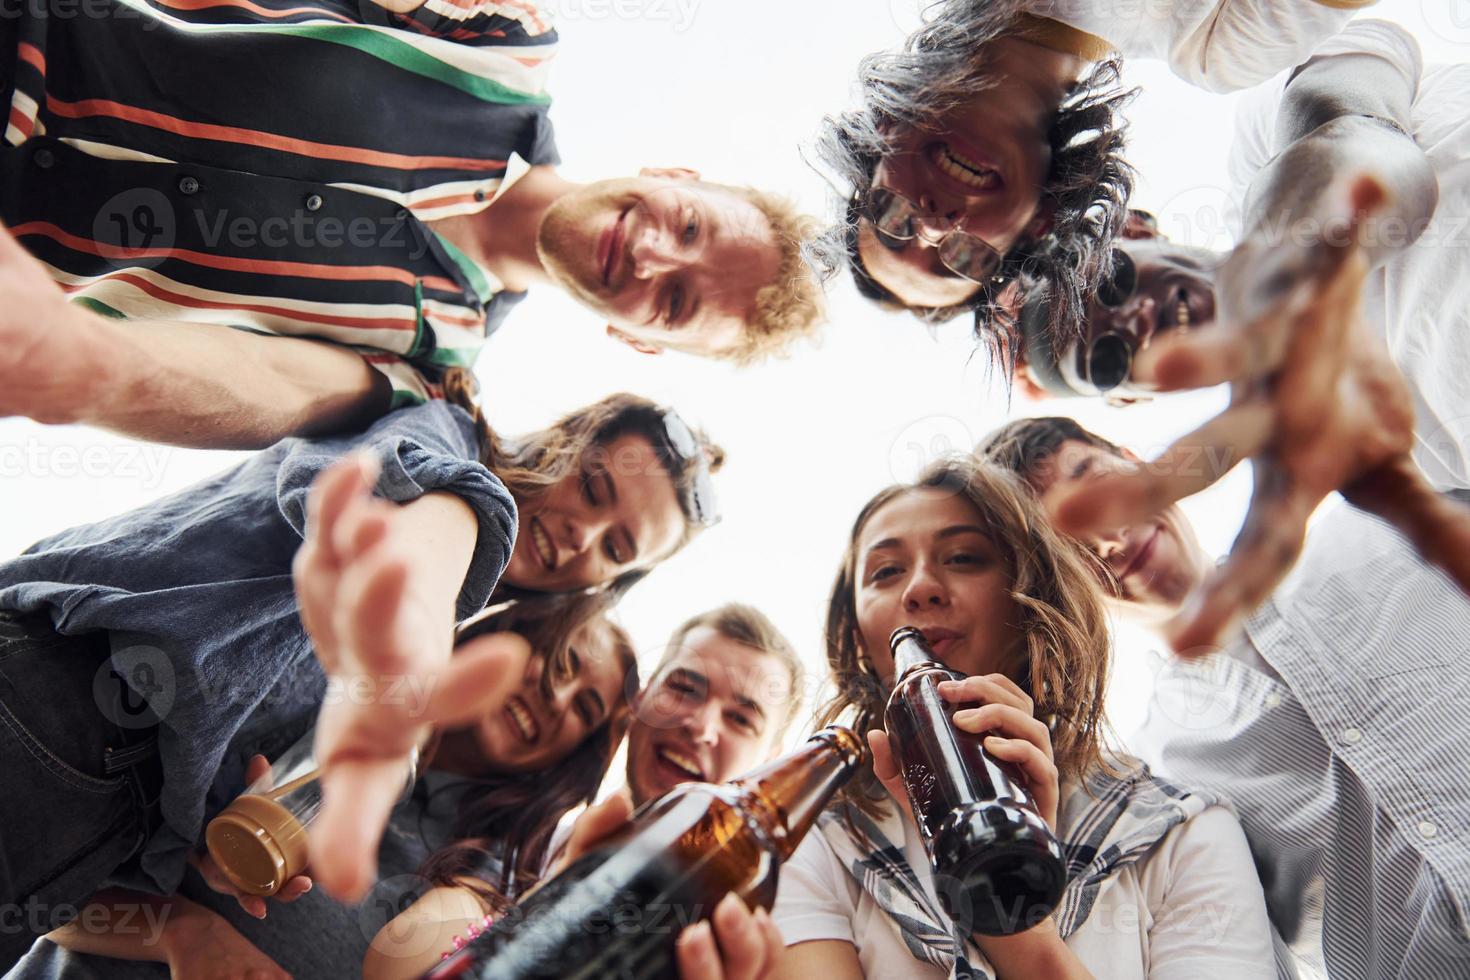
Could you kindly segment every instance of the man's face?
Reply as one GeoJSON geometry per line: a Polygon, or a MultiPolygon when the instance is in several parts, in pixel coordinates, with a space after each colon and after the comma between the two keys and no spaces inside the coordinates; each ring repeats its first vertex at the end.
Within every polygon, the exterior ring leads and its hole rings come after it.
{"type": "Polygon", "coordinates": [[[629,736],[627,776],[635,805],[658,798],[678,784],[691,781],[719,783],[738,777],[766,760],[773,749],[777,731],[792,696],[790,673],[778,658],[727,638],[708,626],[691,630],[677,654],[638,696],[629,736]]]}
{"type": "MultiPolygon", "coordinates": [[[[1080,538],[1081,542],[1107,566],[1112,582],[1103,581],[1105,588],[1117,583],[1121,600],[1141,610],[1167,616],[1177,612],[1189,594],[1202,582],[1212,563],[1198,542],[1191,524],[1178,507],[1172,505],[1152,519],[1133,526],[1080,538]]],[[[1120,457],[1103,448],[1069,438],[1031,476],[1031,482],[1048,512],[1054,514],[1058,503],[1067,493],[1106,473],[1134,471],[1138,466],[1137,456],[1120,457]]]]}
{"type": "Polygon", "coordinates": [[[608,180],[588,185],[557,200],[548,210],[538,232],[537,250],[549,275],[580,302],[608,319],[610,334],[648,353],[670,348],[708,356],[736,348],[753,314],[757,292],[776,281],[782,257],[776,235],[764,213],[746,198],[728,188],[699,181],[692,171],[646,171],[638,178],[608,180]]]}
{"type": "Polygon", "coordinates": [[[1156,338],[1170,331],[1196,329],[1213,323],[1215,314],[1214,271],[1219,257],[1206,250],[1177,245],[1159,237],[1119,240],[1115,245],[1120,254],[1102,288],[1087,302],[1084,340],[1062,352],[1061,372],[1123,404],[1131,397],[1147,397],[1152,389],[1132,376],[1132,363],[1156,338]]]}
{"type": "Polygon", "coordinates": [[[940,261],[938,243],[949,230],[959,229],[977,238],[1002,255],[1023,239],[1040,237],[1050,225],[1050,214],[1040,195],[1052,159],[1047,129],[1058,107],[1040,92],[1032,77],[1053,70],[1047,54],[1030,44],[988,45],[986,59],[993,67],[992,84],[968,101],[953,107],[923,130],[907,127],[890,138],[894,150],[879,163],[872,184],[893,191],[918,205],[923,218],[917,224],[915,237],[905,240],[884,237],[865,219],[859,222],[858,247],[867,273],[909,307],[942,307],[965,302],[978,292],[980,285],[955,274],[940,261]]]}

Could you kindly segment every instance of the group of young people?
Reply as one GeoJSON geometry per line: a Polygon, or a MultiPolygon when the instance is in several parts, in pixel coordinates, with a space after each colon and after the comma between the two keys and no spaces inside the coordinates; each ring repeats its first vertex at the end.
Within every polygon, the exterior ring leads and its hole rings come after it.
{"type": "Polygon", "coordinates": [[[234,469],[136,510],[54,535],[0,564],[0,748],[13,791],[0,800],[0,966],[23,976],[418,976],[555,868],[680,781],[732,779],[770,756],[797,717],[802,668],[793,647],[758,610],[732,604],[691,617],[645,683],[613,608],[647,573],[719,520],[713,484],[725,453],[669,407],[622,393],[515,437],[487,424],[470,366],[528,287],[558,284],[639,351],[679,350],[749,364],[818,328],[825,276],[842,268],[873,302],[936,322],[964,315],[1014,384],[1034,395],[1130,400],[1229,382],[1230,407],[1150,464],[1062,416],[1021,420],[867,502],[839,559],[823,637],[834,696],[818,713],[866,734],[872,753],[787,864],[770,914],[728,900],[678,939],[683,977],[936,977],[1459,976],[1470,966],[1470,780],[1462,759],[1470,588],[1469,278],[1455,220],[1470,204],[1470,66],[1425,65],[1410,34],[1328,0],[1192,0],[1171,5],[942,0],[912,37],[862,63],[859,106],[824,121],[818,151],[842,198],[825,232],[773,195],[666,169],[579,186],[559,176],[544,81],[558,39],[537,5],[396,0],[233,5],[107,0],[105,17],[68,17],[43,4],[0,22],[9,116],[0,165],[0,413],[87,424],[173,445],[259,449],[234,469]],[[1057,913],[1007,938],[967,934],[945,910],[882,730],[892,630],[916,625],[955,671],[956,723],[1017,768],[1064,848],[1070,880],[1057,913]],[[1231,165],[1241,206],[1240,244],[1223,256],[1169,243],[1130,202],[1119,57],[1160,58],[1201,89],[1248,88],[1231,165]],[[324,795],[308,871],[268,902],[239,893],[201,847],[204,827],[273,757],[313,730],[324,795]],[[1154,622],[1180,655],[1158,678],[1148,725],[1124,748],[1106,728],[1110,611],[1154,622]],[[1256,488],[1240,539],[1217,564],[1174,504],[1224,474],[1172,464],[1204,448],[1253,460],[1256,488]],[[556,826],[597,794],[625,737],[628,790],[556,826]],[[1333,490],[1346,501],[1307,530],[1308,518],[1333,490]]]}

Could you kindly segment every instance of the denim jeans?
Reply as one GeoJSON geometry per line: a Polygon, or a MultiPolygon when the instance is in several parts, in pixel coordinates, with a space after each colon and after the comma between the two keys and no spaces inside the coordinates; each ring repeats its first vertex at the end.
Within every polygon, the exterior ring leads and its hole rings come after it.
{"type": "Polygon", "coordinates": [[[56,633],[45,616],[17,616],[0,610],[0,773],[4,773],[4,789],[0,793],[0,975],[7,971],[38,936],[72,919],[114,870],[138,850],[152,828],[160,779],[155,728],[111,722],[100,706],[111,683],[108,638],[102,631],[71,637],[56,633]]]}

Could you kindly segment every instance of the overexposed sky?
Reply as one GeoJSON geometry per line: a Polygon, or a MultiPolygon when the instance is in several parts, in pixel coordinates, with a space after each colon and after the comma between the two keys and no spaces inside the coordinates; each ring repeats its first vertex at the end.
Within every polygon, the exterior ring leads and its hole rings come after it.
{"type": "MultiPolygon", "coordinates": [[[[730,460],[717,482],[726,519],[649,577],[625,602],[620,615],[648,664],[679,620],[729,599],[750,602],[768,613],[796,644],[817,677],[824,671],[821,632],[827,594],[853,518],[866,499],[889,482],[908,478],[939,451],[967,448],[1008,417],[1003,387],[992,380],[963,320],[931,332],[913,320],[869,308],[843,279],[834,290],[824,342],[783,361],[743,371],[678,355],[646,357],[604,338],[598,319],[552,289],[535,290],[488,345],[478,365],[491,422],[509,434],[541,426],[557,414],[623,389],[673,405],[726,447],[730,460]]],[[[825,215],[826,189],[798,156],[823,114],[847,105],[859,56],[897,43],[917,22],[917,0],[549,0],[563,37],[551,89],[565,175],[586,180],[635,173],[640,166],[690,166],[721,182],[753,184],[785,192],[813,211],[825,215]]],[[[140,445],[92,430],[0,419],[0,555],[13,555],[44,534],[116,513],[187,485],[233,463],[238,455],[140,445]]],[[[1228,245],[1218,213],[1235,99],[1191,90],[1158,65],[1139,63],[1126,76],[1145,91],[1132,108],[1131,159],[1142,174],[1133,202],[1158,214],[1165,231],[1201,245],[1228,245]]],[[[1084,402],[1037,405],[1015,397],[1010,416],[1060,411],[1149,457],[1224,405],[1222,390],[1120,410],[1084,402]]],[[[1419,39],[1427,61],[1464,60],[1470,52],[1470,3],[1465,0],[1382,0],[1370,13],[1405,24],[1419,39]]],[[[1143,720],[1156,642],[1137,630],[1123,628],[1110,706],[1115,726],[1125,734],[1143,720]]],[[[1227,549],[1244,511],[1250,476],[1244,467],[1184,506],[1212,551],[1227,549]]]]}

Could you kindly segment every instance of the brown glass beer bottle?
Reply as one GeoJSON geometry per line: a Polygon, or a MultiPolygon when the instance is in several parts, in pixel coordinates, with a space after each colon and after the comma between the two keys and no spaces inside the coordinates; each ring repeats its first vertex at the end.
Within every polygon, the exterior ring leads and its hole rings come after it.
{"type": "Polygon", "coordinates": [[[907,626],[895,631],[891,638],[896,680],[884,714],[890,744],[936,876],[936,890],[951,917],[967,931],[988,935],[1008,935],[1034,926],[1056,906],[1067,880],[1059,842],[1040,816],[1014,765],[996,760],[982,749],[983,736],[958,730],[951,719],[957,709],[977,706],[947,703],[936,689],[941,681],[965,679],[939,662],[919,630],[907,626]]]}
{"type": "Polygon", "coordinates": [[[685,783],[637,810],[626,830],[575,861],[470,943],[425,975],[426,980],[453,978],[520,980],[527,978],[636,978],[642,980],[676,977],[675,940],[685,927],[710,916],[720,900],[733,891],[752,908],[773,906],[780,863],[789,858],[836,791],[851,777],[862,757],[862,745],[850,730],[833,725],[814,734],[801,748],[728,784],[685,783]]]}

